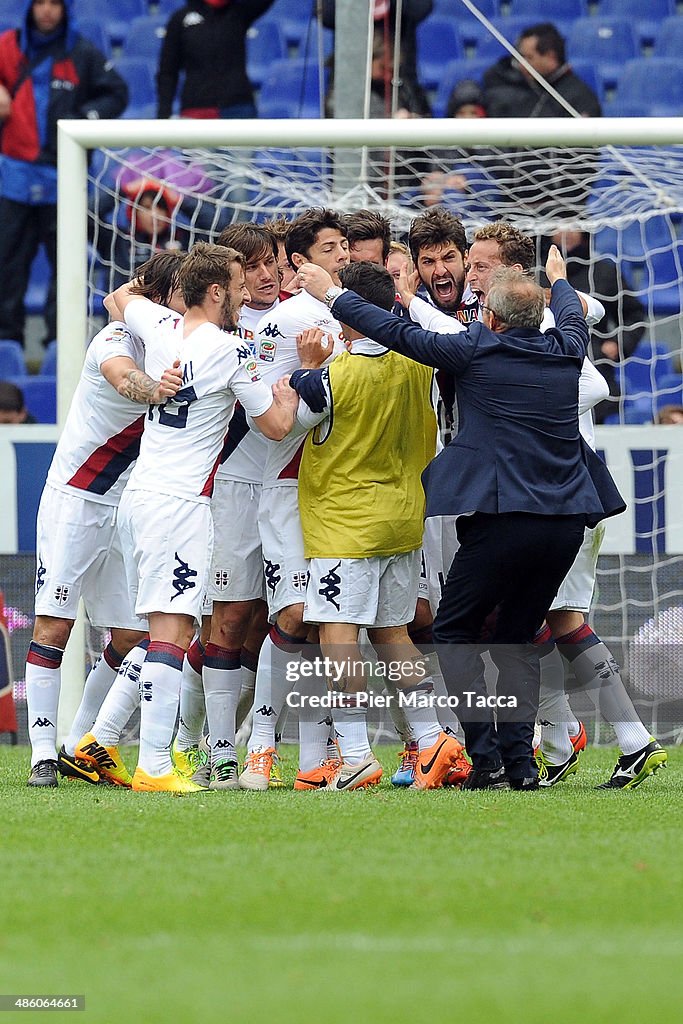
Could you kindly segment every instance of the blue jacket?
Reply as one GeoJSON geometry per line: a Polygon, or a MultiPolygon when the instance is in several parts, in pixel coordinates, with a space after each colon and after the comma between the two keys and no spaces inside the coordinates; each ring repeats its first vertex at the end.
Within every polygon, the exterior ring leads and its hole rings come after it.
{"type": "Polygon", "coordinates": [[[478,321],[462,333],[450,335],[428,332],[375,307],[350,291],[342,294],[333,305],[333,316],[374,340],[417,361],[454,373],[460,426],[456,437],[431,463],[423,477],[427,500],[427,516],[455,515],[477,511],[490,514],[520,512],[547,515],[584,514],[589,526],[624,510],[625,504],[604,464],[581,439],[578,424],[578,380],[589,337],[581,305],[573,289],[564,280],[553,285],[551,306],[558,326],[544,333],[537,330],[515,328],[496,334],[478,321]]]}

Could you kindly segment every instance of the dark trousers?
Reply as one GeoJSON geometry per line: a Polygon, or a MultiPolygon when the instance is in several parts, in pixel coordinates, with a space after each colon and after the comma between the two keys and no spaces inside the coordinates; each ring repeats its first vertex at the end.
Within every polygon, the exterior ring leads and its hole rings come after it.
{"type": "Polygon", "coordinates": [[[25,316],[24,301],[29,281],[31,265],[40,244],[43,243],[52,272],[44,314],[47,327],[46,342],[56,337],[56,297],[55,278],[56,256],[56,205],[30,205],[13,201],[3,197],[0,201],[0,280],[2,284],[0,291],[0,338],[24,341],[25,316]]]}
{"type": "Polygon", "coordinates": [[[477,513],[458,518],[457,532],[460,545],[449,571],[432,631],[449,693],[459,699],[458,714],[464,729],[467,749],[477,770],[495,770],[504,765],[511,779],[536,776],[532,743],[540,683],[539,650],[532,642],[583,541],[585,521],[583,516],[542,516],[523,513],[491,514],[477,513]],[[487,696],[482,654],[487,649],[498,672],[497,695],[499,707],[480,706],[487,696]],[[492,638],[483,645],[481,639],[486,620],[495,611],[492,638]]]}

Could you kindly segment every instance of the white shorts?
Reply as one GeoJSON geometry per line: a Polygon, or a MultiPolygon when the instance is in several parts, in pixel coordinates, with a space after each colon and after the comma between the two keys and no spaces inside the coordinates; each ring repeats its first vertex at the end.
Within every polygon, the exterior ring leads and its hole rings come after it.
{"type": "Polygon", "coordinates": [[[35,589],[35,614],[75,620],[77,614],[79,598],[83,598],[88,618],[93,625],[104,628],[112,627],[147,631],[147,622],[135,615],[134,604],[128,587],[117,523],[117,507],[84,499],[79,493],[70,494],[46,485],[41,498],[37,518],[37,565],[35,589]]]}
{"type": "Polygon", "coordinates": [[[418,593],[421,553],[419,549],[412,552],[392,556],[363,559],[341,558],[317,558],[310,561],[309,576],[304,613],[305,621],[316,623],[327,622],[349,623],[367,627],[385,627],[405,625],[413,620],[418,593]]]}
{"type": "Polygon", "coordinates": [[[431,517],[425,521],[424,527],[419,590],[419,597],[429,601],[433,617],[436,615],[444,584],[454,556],[459,546],[456,530],[457,517],[431,517]]]}
{"type": "Polygon", "coordinates": [[[308,576],[308,562],[304,555],[304,548],[298,504],[298,489],[294,484],[262,488],[258,514],[258,525],[262,547],[266,597],[268,604],[269,616],[271,623],[281,610],[292,605],[304,603],[308,576]]]}
{"type": "Polygon", "coordinates": [[[258,527],[258,511],[261,487],[257,485],[225,479],[215,479],[211,510],[214,526],[214,547],[207,594],[208,600],[225,602],[244,601],[265,598],[261,542],[258,527]]]}
{"type": "Polygon", "coordinates": [[[587,614],[590,610],[595,583],[597,562],[605,531],[605,525],[601,523],[593,529],[586,528],[582,545],[567,575],[561,584],[550,610],[570,610],[582,612],[587,614]]]}
{"type": "Polygon", "coordinates": [[[119,525],[129,586],[134,594],[137,614],[160,612],[190,615],[200,622],[213,546],[213,526],[209,504],[141,490],[124,490],[119,509],[119,525]]]}

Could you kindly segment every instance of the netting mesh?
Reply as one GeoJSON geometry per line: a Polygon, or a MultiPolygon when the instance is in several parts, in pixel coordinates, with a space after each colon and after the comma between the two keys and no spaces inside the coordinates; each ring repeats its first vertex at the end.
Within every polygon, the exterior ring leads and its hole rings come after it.
{"type": "MultiPolygon", "coordinates": [[[[536,239],[539,273],[551,238],[560,234],[576,283],[602,301],[609,314],[593,331],[592,357],[609,382],[611,395],[597,417],[608,424],[653,423],[665,406],[683,404],[681,380],[681,283],[683,279],[683,146],[513,149],[450,146],[430,149],[238,148],[185,149],[173,148],[99,149],[92,154],[89,178],[89,298],[94,330],[104,293],[131,276],[135,268],[156,249],[215,238],[223,227],[236,220],[260,222],[283,215],[291,217],[311,206],[328,206],[346,212],[369,207],[391,219],[395,239],[404,240],[412,219],[432,205],[441,204],[461,217],[468,234],[489,221],[506,219],[536,239]],[[151,233],[144,230],[144,205],[153,212],[151,233]],[[578,235],[582,244],[571,248],[578,235]]],[[[626,553],[601,556],[594,619],[601,634],[627,666],[633,660],[635,690],[649,703],[656,697],[644,682],[643,639],[638,648],[634,638],[655,635],[661,615],[683,607],[683,547],[666,540],[673,518],[682,514],[671,501],[673,480],[666,452],[648,436],[633,463],[633,545],[626,553]]],[[[683,697],[679,660],[673,656],[661,662],[656,700],[683,697]]]]}

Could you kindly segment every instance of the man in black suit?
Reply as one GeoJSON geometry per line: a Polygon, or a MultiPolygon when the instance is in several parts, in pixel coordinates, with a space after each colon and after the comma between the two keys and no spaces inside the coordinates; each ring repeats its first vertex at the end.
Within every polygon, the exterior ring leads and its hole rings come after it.
{"type": "Polygon", "coordinates": [[[543,292],[530,278],[504,267],[496,271],[483,305],[484,322],[473,323],[463,334],[433,334],[379,310],[349,292],[341,292],[321,270],[308,264],[298,270],[301,285],[330,306],[338,319],[384,345],[418,361],[455,373],[460,422],[458,434],[424,472],[428,515],[457,516],[460,546],[448,575],[433,630],[449,690],[460,699],[459,712],[474,768],[468,788],[537,788],[537,770],[531,748],[539,685],[538,649],[531,643],[582,542],[584,528],[622,511],[625,506],[605,466],[581,439],[578,427],[578,380],[589,337],[580,301],[566,281],[566,268],[558,249],[552,247],[545,270],[552,284],[552,309],[558,326],[542,334],[539,328],[545,305],[543,292]],[[497,608],[497,619],[489,649],[499,673],[496,704],[487,697],[479,640],[486,620],[497,608]]]}

